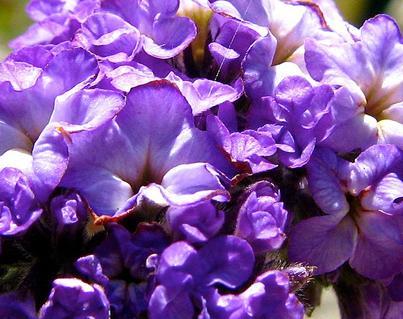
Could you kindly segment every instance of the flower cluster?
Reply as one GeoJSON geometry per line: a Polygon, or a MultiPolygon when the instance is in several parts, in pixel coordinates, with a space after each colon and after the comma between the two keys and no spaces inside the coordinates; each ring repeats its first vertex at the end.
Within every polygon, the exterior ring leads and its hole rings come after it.
{"type": "Polygon", "coordinates": [[[167,319],[301,319],[319,304],[321,286],[334,286],[344,319],[400,319],[403,310],[403,37],[394,19],[382,14],[366,21],[360,29],[346,23],[331,0],[180,0],[30,0],[26,11],[35,22],[26,32],[11,42],[12,52],[0,65],[0,317],[24,319],[134,318],[167,319]]]}

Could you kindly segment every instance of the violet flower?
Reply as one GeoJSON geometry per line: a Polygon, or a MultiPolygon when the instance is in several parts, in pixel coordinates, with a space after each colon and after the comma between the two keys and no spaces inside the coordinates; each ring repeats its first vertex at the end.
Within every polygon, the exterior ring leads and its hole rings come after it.
{"type": "Polygon", "coordinates": [[[229,196],[220,181],[220,174],[212,165],[224,171],[228,171],[228,163],[215,148],[207,133],[200,131],[194,127],[190,106],[176,88],[166,81],[157,81],[132,89],[128,95],[126,105],[115,118],[94,130],[78,132],[71,135],[72,142],[69,146],[70,160],[69,167],[61,183],[62,186],[79,190],[86,198],[96,213],[112,216],[123,213],[147,200],[162,206],[191,204],[208,199],[225,200],[229,196]]]}
{"type": "Polygon", "coordinates": [[[402,235],[403,220],[401,199],[403,192],[402,176],[403,172],[402,152],[393,145],[375,145],[360,154],[353,164],[340,159],[331,151],[324,149],[317,152],[308,165],[308,178],[311,191],[316,202],[326,215],[309,218],[298,223],[290,234],[289,257],[295,261],[303,261],[317,267],[317,274],[333,271],[347,261],[351,267],[364,276],[374,279],[384,279],[399,273],[403,258],[403,240],[402,235]]]}
{"type": "Polygon", "coordinates": [[[374,18],[367,20],[361,28],[358,37],[353,41],[347,42],[339,41],[335,44],[318,41],[311,39],[306,41],[305,48],[305,57],[307,68],[312,77],[316,80],[333,85],[339,89],[332,108],[338,123],[336,130],[329,138],[327,145],[338,151],[350,151],[356,148],[364,149],[369,146],[376,143],[387,143],[394,144],[402,148],[401,136],[403,135],[402,114],[403,82],[401,78],[403,55],[403,45],[401,33],[395,21],[387,15],[379,15],[374,18]],[[355,131],[354,136],[345,133],[355,131]]]}
{"type": "Polygon", "coordinates": [[[283,207],[283,203],[279,201],[279,196],[270,184],[266,182],[261,182],[252,186],[246,199],[240,208],[235,231],[235,235],[245,239],[249,242],[253,249],[258,254],[274,251],[280,248],[285,239],[284,231],[288,213],[283,207]]]}
{"type": "Polygon", "coordinates": [[[52,290],[48,300],[40,309],[39,318],[42,319],[58,318],[62,319],[75,318],[86,318],[91,317],[97,319],[109,319],[109,303],[102,288],[97,285],[90,285],[74,278],[61,278],[54,281],[52,290]]]}
{"type": "Polygon", "coordinates": [[[307,163],[316,145],[324,140],[328,137],[334,126],[334,121],[329,104],[333,97],[333,90],[328,86],[323,86],[314,87],[306,80],[302,77],[287,77],[276,87],[273,97],[269,96],[262,98],[262,103],[251,108],[248,118],[250,128],[259,128],[266,124],[270,124],[257,131],[263,130],[272,135],[276,143],[278,150],[278,158],[285,165],[292,168],[304,166],[307,163]]]}

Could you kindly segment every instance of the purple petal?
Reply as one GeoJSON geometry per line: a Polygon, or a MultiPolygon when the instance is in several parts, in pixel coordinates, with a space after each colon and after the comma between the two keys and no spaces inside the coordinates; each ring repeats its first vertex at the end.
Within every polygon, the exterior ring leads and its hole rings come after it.
{"type": "Polygon", "coordinates": [[[372,279],[381,279],[390,277],[398,273],[403,262],[403,220],[402,216],[393,216],[387,215],[381,212],[376,212],[364,211],[359,214],[357,221],[359,230],[357,240],[357,244],[350,262],[351,267],[361,274],[372,279]]]}
{"type": "Polygon", "coordinates": [[[403,213],[402,198],[403,200],[403,185],[402,176],[399,176],[395,173],[389,173],[382,178],[376,185],[374,188],[370,188],[370,190],[365,192],[361,199],[361,204],[364,209],[369,210],[378,210],[389,213],[398,212],[403,213]]]}
{"type": "Polygon", "coordinates": [[[98,258],[94,255],[90,255],[88,256],[82,257],[77,260],[74,264],[75,268],[80,272],[80,274],[85,276],[91,280],[99,284],[104,285],[108,282],[108,277],[105,276],[102,271],[102,267],[98,258]]]}
{"type": "Polygon", "coordinates": [[[40,310],[39,319],[64,318],[72,318],[82,316],[92,317],[95,319],[107,319],[109,316],[109,303],[101,287],[96,285],[89,285],[75,278],[63,278],[54,280],[52,290],[48,301],[44,304],[40,310]]]}
{"type": "Polygon", "coordinates": [[[349,152],[358,149],[364,150],[370,146],[376,144],[378,131],[376,119],[366,114],[360,114],[340,124],[335,126],[334,131],[330,135],[322,144],[341,152],[349,152]],[[347,133],[349,132],[355,132],[354,135],[347,133]]]}
{"type": "Polygon", "coordinates": [[[9,293],[0,295],[0,315],[2,318],[23,319],[37,319],[34,302],[33,298],[29,297],[25,297],[25,298],[17,293],[9,293]]]}
{"type": "Polygon", "coordinates": [[[277,42],[275,38],[270,33],[269,36],[256,41],[252,45],[248,51],[242,64],[242,67],[244,71],[244,77],[246,93],[254,99],[259,99],[260,97],[268,95],[267,92],[273,92],[275,83],[274,75],[266,70],[272,65],[273,59],[277,42]]]}
{"type": "Polygon", "coordinates": [[[22,232],[26,230],[39,218],[42,213],[42,210],[29,184],[27,177],[19,170],[11,168],[0,169],[0,231],[1,235],[14,235],[22,232]]]}
{"type": "Polygon", "coordinates": [[[56,100],[54,110],[50,121],[62,126],[68,133],[77,132],[83,130],[91,130],[103,124],[111,119],[124,107],[125,101],[123,96],[116,92],[107,90],[95,89],[84,89],[80,90],[72,90],[65,94],[60,96],[56,100]]]}
{"type": "Polygon", "coordinates": [[[403,70],[402,61],[403,63],[403,43],[401,34],[398,25],[390,16],[384,15],[379,15],[366,21],[361,29],[361,38],[363,45],[363,50],[371,64],[374,73],[373,86],[367,90],[366,96],[369,97],[367,108],[369,114],[377,114],[385,108],[395,103],[402,101],[403,97],[402,88],[403,90],[403,80],[398,76],[403,70]],[[376,82],[383,84],[377,85],[376,82]]]}
{"type": "Polygon", "coordinates": [[[314,154],[307,166],[308,172],[308,182],[309,188],[315,201],[324,212],[328,214],[347,214],[350,208],[338,177],[339,160],[333,151],[326,149],[319,149],[314,154]]]}
{"type": "Polygon", "coordinates": [[[212,166],[202,163],[195,163],[191,164],[186,164],[177,166],[169,171],[164,176],[160,185],[164,188],[161,192],[166,202],[171,205],[187,205],[203,201],[203,200],[214,199],[221,201],[229,200],[229,194],[222,185],[220,181],[219,175],[212,166]],[[187,177],[192,176],[192,178],[187,177]]]}
{"type": "Polygon", "coordinates": [[[384,144],[386,145],[375,145],[369,148],[358,156],[351,168],[352,169],[349,180],[348,187],[349,191],[354,194],[357,195],[367,187],[375,184],[387,174],[391,172],[396,172],[398,176],[402,176],[403,172],[402,151],[393,145],[384,144]]]}
{"type": "Polygon", "coordinates": [[[304,220],[300,222],[294,227],[289,236],[289,257],[291,261],[303,262],[316,267],[316,273],[321,274],[335,270],[345,262],[352,256],[356,244],[357,236],[357,232],[356,227],[353,221],[349,216],[337,215],[331,215],[315,217],[304,220]]]}
{"type": "Polygon", "coordinates": [[[192,318],[194,314],[194,308],[192,303],[190,297],[187,292],[183,292],[179,291],[174,294],[170,293],[166,287],[162,286],[157,286],[151,296],[149,303],[149,313],[150,319],[157,319],[161,318],[172,319],[183,319],[192,318]]]}
{"type": "Polygon", "coordinates": [[[224,214],[222,211],[218,211],[209,201],[196,205],[181,207],[171,207],[167,210],[166,214],[169,225],[173,232],[181,235],[186,238],[187,241],[191,243],[196,242],[203,242],[217,234],[224,222],[224,214]]]}
{"type": "Polygon", "coordinates": [[[403,138],[402,140],[403,132],[403,125],[399,122],[392,120],[381,120],[378,124],[378,144],[391,144],[395,145],[401,149],[402,151],[403,149],[403,138]]]}
{"type": "Polygon", "coordinates": [[[172,73],[170,73],[167,78],[167,79],[176,84],[181,92],[192,107],[193,115],[198,115],[211,108],[214,106],[228,101],[233,102],[239,98],[240,94],[237,90],[230,86],[218,82],[205,79],[199,79],[194,82],[184,81],[172,73]]]}
{"type": "Polygon", "coordinates": [[[16,91],[22,91],[31,87],[34,86],[42,72],[42,69],[29,64],[24,62],[6,61],[0,64],[0,82],[7,82],[11,84],[12,88],[16,91]]]}
{"type": "Polygon", "coordinates": [[[167,59],[175,56],[184,50],[193,40],[196,36],[196,28],[192,20],[184,17],[167,17],[161,16],[155,20],[153,24],[152,37],[144,37],[144,50],[151,56],[163,59],[167,59]]]}
{"type": "Polygon", "coordinates": [[[257,193],[253,192],[248,197],[241,207],[239,213],[235,233],[236,235],[245,239],[249,242],[256,253],[263,253],[273,251],[280,248],[285,239],[284,229],[287,216],[287,211],[283,208],[283,204],[275,200],[277,199],[267,196],[257,197],[257,193]]]}
{"type": "Polygon", "coordinates": [[[85,48],[96,55],[102,58],[106,58],[113,62],[122,62],[131,60],[136,53],[142,48],[142,42],[139,31],[121,18],[113,14],[100,12],[90,16],[82,26],[81,30],[75,35],[75,40],[77,41],[85,48]]]}
{"type": "Polygon", "coordinates": [[[45,201],[49,195],[60,182],[67,168],[69,156],[66,136],[54,127],[48,126],[42,133],[35,144],[32,152],[33,162],[33,170],[36,176],[39,180],[40,184],[36,186],[35,190],[41,200],[45,201]]]}
{"type": "Polygon", "coordinates": [[[200,257],[203,263],[203,269],[208,273],[204,279],[206,285],[212,285],[219,283],[229,288],[233,289],[237,288],[248,280],[252,273],[255,258],[252,249],[246,241],[236,236],[221,236],[211,240],[199,251],[200,257]]]}

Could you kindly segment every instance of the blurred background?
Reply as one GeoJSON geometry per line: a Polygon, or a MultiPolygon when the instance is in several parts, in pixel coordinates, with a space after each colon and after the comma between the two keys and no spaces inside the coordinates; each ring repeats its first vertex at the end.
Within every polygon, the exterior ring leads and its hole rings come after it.
{"type": "MultiPolygon", "coordinates": [[[[342,13],[346,19],[355,25],[360,26],[364,20],[377,14],[383,12],[391,14],[398,22],[403,31],[403,0],[336,0],[342,13]]],[[[11,39],[25,31],[31,22],[25,13],[24,8],[28,0],[0,0],[0,60],[8,54],[9,50],[7,44],[11,39]]],[[[340,319],[337,302],[332,289],[325,289],[322,296],[321,306],[316,309],[313,314],[312,319],[340,319]]]]}

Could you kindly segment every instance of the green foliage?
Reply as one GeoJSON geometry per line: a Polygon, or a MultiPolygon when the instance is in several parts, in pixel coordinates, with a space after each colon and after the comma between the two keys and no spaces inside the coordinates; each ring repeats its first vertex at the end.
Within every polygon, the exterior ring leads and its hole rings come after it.
{"type": "Polygon", "coordinates": [[[26,0],[0,0],[0,51],[5,50],[9,41],[13,38],[25,31],[26,29],[31,23],[28,17],[25,12],[25,6],[27,2],[26,0]]]}

